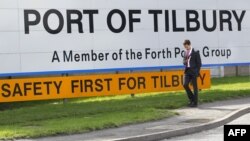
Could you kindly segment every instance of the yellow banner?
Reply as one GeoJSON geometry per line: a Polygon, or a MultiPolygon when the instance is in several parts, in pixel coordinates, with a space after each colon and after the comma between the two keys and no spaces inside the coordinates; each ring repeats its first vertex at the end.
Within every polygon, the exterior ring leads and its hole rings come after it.
{"type": "MultiPolygon", "coordinates": [[[[100,74],[77,76],[57,77],[35,78],[10,79],[0,80],[0,102],[27,101],[37,100],[56,99],[86,97],[98,96],[119,95],[123,94],[155,92],[183,90],[183,71],[168,71],[166,72],[145,72],[133,73],[111,74],[100,74]]],[[[210,80],[210,70],[201,70],[201,74],[198,78],[198,83],[199,89],[205,89],[210,88],[211,83],[210,80]]]]}

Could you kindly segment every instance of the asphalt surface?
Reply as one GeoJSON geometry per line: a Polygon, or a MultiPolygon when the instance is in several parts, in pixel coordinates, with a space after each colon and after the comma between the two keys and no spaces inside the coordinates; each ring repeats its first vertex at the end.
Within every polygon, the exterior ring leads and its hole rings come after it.
{"type": "MultiPolygon", "coordinates": [[[[250,107],[250,98],[236,99],[234,100],[220,101],[212,103],[208,103],[201,105],[197,108],[188,108],[188,107],[180,109],[174,110],[180,114],[180,115],[169,118],[163,120],[144,123],[132,125],[125,126],[117,128],[107,129],[86,133],[80,134],[60,136],[51,137],[47,137],[35,139],[23,139],[18,141],[99,141],[112,140],[129,137],[140,135],[150,134],[159,132],[175,130],[192,127],[198,125],[210,122],[223,117],[231,113],[236,110],[246,107],[250,107]]],[[[205,131],[204,134],[210,135],[209,132],[211,131],[205,131]]],[[[214,133],[220,133],[219,131],[214,133]]],[[[218,128],[214,130],[219,130],[218,128]]]]}
{"type": "MultiPolygon", "coordinates": [[[[169,139],[161,140],[164,141],[196,141],[223,141],[224,139],[223,137],[224,127],[222,126],[211,130],[203,131],[202,132],[189,135],[178,137],[169,139]]],[[[250,125],[250,114],[247,114],[227,124],[239,125],[243,124],[248,125],[250,125]]]]}

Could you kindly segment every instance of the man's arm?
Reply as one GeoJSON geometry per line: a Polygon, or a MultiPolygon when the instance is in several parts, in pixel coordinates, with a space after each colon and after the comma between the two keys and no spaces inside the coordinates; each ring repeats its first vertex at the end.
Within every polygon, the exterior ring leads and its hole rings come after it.
{"type": "Polygon", "coordinates": [[[187,66],[185,65],[187,65],[187,61],[185,55],[183,58],[183,65],[187,66]]]}
{"type": "Polygon", "coordinates": [[[200,71],[200,69],[202,65],[201,59],[199,51],[197,51],[196,62],[196,63],[198,70],[198,74],[200,71]]]}

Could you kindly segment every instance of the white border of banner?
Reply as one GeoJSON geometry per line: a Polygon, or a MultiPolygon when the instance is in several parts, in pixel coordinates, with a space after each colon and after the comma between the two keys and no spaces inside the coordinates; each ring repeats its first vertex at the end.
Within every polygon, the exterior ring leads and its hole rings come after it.
{"type": "MultiPolygon", "coordinates": [[[[161,69],[182,69],[185,67],[183,66],[153,66],[151,67],[142,67],[124,68],[119,68],[103,69],[99,69],[81,70],[72,70],[54,71],[50,71],[34,72],[30,72],[12,73],[4,73],[0,74],[0,77],[15,76],[33,76],[48,75],[52,75],[69,74],[76,74],[93,73],[101,73],[106,72],[123,71],[147,71],[161,69]]],[[[250,61],[249,63],[237,63],[219,64],[205,64],[201,66],[204,68],[208,67],[225,66],[245,66],[250,65],[250,61]]]]}

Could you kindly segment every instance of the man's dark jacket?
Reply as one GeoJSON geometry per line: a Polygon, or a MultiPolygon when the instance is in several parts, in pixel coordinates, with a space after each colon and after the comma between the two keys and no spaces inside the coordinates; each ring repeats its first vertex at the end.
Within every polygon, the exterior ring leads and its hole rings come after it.
{"type": "MultiPolygon", "coordinates": [[[[196,50],[193,48],[191,53],[189,57],[191,57],[190,60],[190,69],[193,73],[194,75],[199,76],[201,66],[202,66],[200,54],[198,50],[196,50]]],[[[187,65],[185,60],[187,59],[186,52],[183,59],[183,63],[186,67],[187,65]]],[[[187,71],[187,66],[185,69],[185,74],[187,71]]]]}

